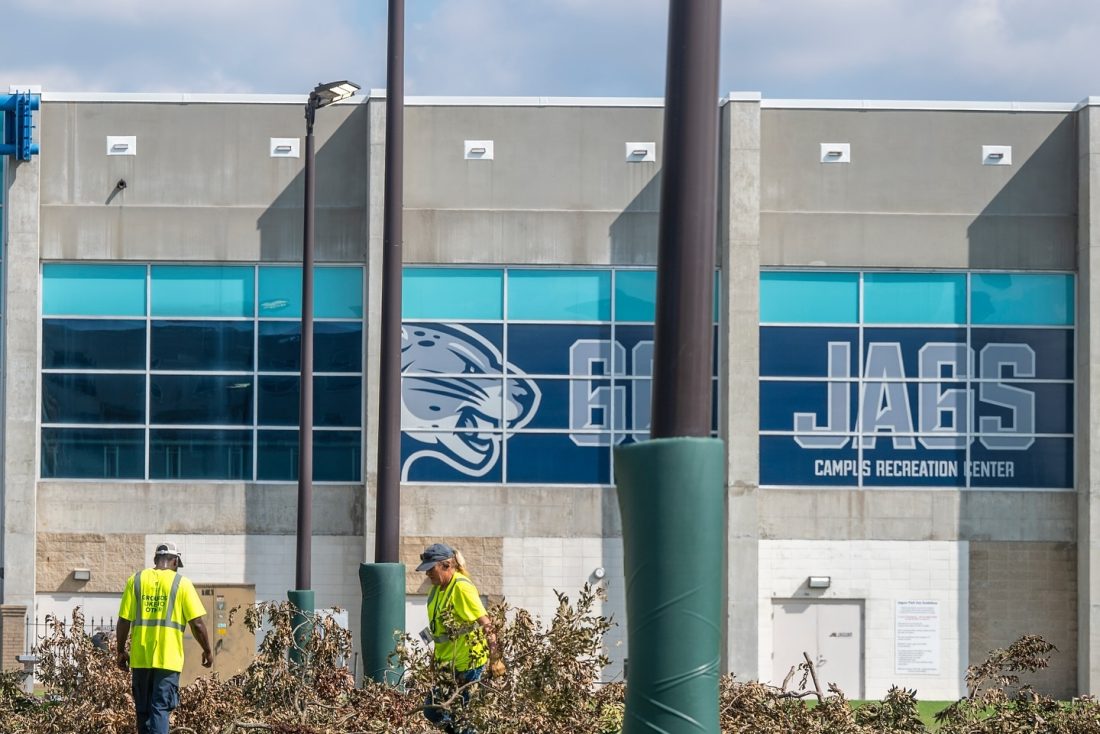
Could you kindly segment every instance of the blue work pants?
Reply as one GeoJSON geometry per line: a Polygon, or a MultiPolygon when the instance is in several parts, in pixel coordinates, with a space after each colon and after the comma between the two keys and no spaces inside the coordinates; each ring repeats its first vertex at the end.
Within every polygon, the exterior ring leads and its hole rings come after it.
{"type": "MultiPolygon", "coordinates": [[[[450,711],[440,707],[439,704],[446,700],[454,693],[454,689],[448,691],[442,688],[435,688],[427,697],[423,711],[426,718],[434,726],[441,729],[448,734],[476,734],[475,730],[471,728],[456,729],[453,716],[450,711]]],[[[484,665],[465,671],[455,671],[456,688],[480,680],[485,667],[484,665]]],[[[460,696],[461,706],[465,707],[469,702],[472,692],[475,686],[465,687],[460,696]]],[[[450,707],[455,707],[457,701],[452,703],[450,707]]]]}
{"type": "Polygon", "coordinates": [[[132,668],[132,691],[135,707],[138,734],[169,734],[169,715],[179,704],[179,672],[153,668],[132,668]]]}

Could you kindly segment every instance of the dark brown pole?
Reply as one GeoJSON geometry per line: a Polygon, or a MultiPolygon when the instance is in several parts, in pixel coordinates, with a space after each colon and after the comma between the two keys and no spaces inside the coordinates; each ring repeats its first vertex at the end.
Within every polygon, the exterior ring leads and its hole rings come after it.
{"type": "Polygon", "coordinates": [[[713,326],[713,289],[717,227],[718,85],[721,0],[671,1],[670,5],[660,213],[651,437],[710,436],[713,326]]]}
{"type": "Polygon", "coordinates": [[[302,271],[300,397],[296,575],[296,590],[309,590],[311,586],[312,476],[313,455],[312,446],[313,422],[313,362],[314,220],[315,194],[313,125],[316,106],[312,94],[306,106],[307,133],[305,138],[303,263],[302,271]]]}
{"type": "Polygon", "coordinates": [[[375,563],[395,563],[399,561],[400,484],[400,427],[401,381],[400,371],[401,327],[403,171],[404,0],[389,0],[388,20],[384,200],[382,273],[381,360],[379,388],[378,453],[375,563]]]}

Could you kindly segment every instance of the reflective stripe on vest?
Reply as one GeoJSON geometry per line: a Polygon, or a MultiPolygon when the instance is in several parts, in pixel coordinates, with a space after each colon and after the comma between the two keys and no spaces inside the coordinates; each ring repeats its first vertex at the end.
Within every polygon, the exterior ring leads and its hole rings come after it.
{"type": "Polygon", "coordinates": [[[173,580],[167,605],[165,619],[143,619],[143,611],[141,577],[140,571],[134,575],[134,589],[136,604],[135,620],[132,622],[132,626],[166,627],[180,631],[185,630],[185,625],[172,621],[177,594],[181,579],[181,575],[177,572],[173,580]]]}

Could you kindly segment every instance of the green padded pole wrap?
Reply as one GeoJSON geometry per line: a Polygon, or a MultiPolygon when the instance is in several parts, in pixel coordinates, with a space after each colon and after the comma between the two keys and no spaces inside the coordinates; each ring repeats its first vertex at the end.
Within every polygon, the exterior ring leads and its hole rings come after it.
{"type": "Polygon", "coordinates": [[[306,663],[304,652],[308,646],[313,630],[310,621],[312,615],[315,610],[315,594],[313,590],[289,590],[288,595],[288,600],[296,609],[292,621],[294,631],[295,647],[290,650],[290,659],[296,663],[306,663]]]}
{"type": "Polygon", "coordinates": [[[396,649],[394,632],[405,632],[405,565],[400,563],[364,563],[359,566],[359,575],[362,597],[360,626],[364,677],[394,686],[399,685],[403,670],[391,667],[390,656],[396,649]]]}
{"type": "Polygon", "coordinates": [[[623,734],[691,734],[719,732],[718,687],[720,659],[724,541],[724,450],[721,440],[705,438],[668,438],[616,448],[614,460],[623,530],[628,642],[628,673],[623,734]]]}

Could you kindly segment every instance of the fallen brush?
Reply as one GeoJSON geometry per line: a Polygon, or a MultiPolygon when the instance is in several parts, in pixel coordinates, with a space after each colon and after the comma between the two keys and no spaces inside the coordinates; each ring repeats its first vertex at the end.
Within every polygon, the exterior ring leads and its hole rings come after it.
{"type": "MultiPolygon", "coordinates": [[[[463,707],[449,674],[435,666],[428,649],[408,635],[397,636],[393,665],[405,671],[401,689],[368,681],[358,688],[344,661],[351,659],[352,636],[325,613],[308,615],[313,634],[295,656],[295,609],[287,603],[266,602],[234,611],[230,622],[266,630],[253,661],[243,673],[224,680],[213,674],[184,687],[170,730],[180,734],[247,734],[258,731],[279,734],[426,734],[434,731],[423,718],[422,708],[429,692],[440,687],[450,692],[436,703],[483,734],[614,734],[623,726],[625,690],[623,682],[600,682],[607,660],[603,639],[614,623],[595,612],[604,590],[585,585],[574,602],[561,593],[554,617],[545,624],[525,611],[498,604],[490,611],[509,667],[504,677],[477,682],[469,707],[463,707]]],[[[77,608],[69,625],[53,617],[35,650],[39,660],[36,676],[46,695],[33,697],[22,690],[22,672],[0,674],[0,731],[4,734],[131,734],[135,731],[129,674],[115,667],[114,641],[91,640],[84,632],[84,618],[77,608]]],[[[814,666],[807,658],[779,687],[721,677],[719,695],[721,732],[761,734],[915,734],[927,732],[918,715],[916,691],[892,687],[883,700],[853,708],[835,685],[822,689],[814,666]],[[797,689],[787,685],[801,673],[797,689]]],[[[939,714],[940,734],[1009,734],[1020,732],[1100,734],[1100,706],[1088,697],[1061,704],[1020,685],[1019,673],[1045,669],[1055,648],[1037,637],[1024,637],[967,672],[968,695],[939,714]]]]}

